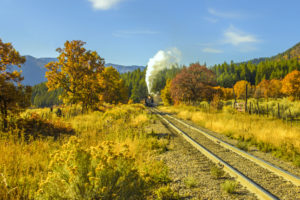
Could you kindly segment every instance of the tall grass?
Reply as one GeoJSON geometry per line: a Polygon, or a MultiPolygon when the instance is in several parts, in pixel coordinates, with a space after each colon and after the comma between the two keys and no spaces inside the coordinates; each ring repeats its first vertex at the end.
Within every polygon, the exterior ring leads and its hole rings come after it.
{"type": "MultiPolygon", "coordinates": [[[[25,138],[14,132],[8,133],[1,133],[0,146],[0,199],[27,199],[68,198],[72,197],[85,198],[99,198],[130,199],[129,196],[144,198],[158,188],[169,181],[167,167],[161,162],[154,159],[156,153],[166,146],[167,142],[162,142],[150,133],[146,132],[146,128],[150,123],[148,114],[142,105],[122,105],[114,107],[106,107],[105,111],[92,112],[82,115],[71,110],[72,114],[66,109],[62,109],[63,116],[59,117],[48,109],[30,110],[22,114],[25,118],[33,115],[38,115],[54,126],[57,121],[73,128],[75,136],[66,135],[55,138],[51,136],[31,137],[25,138]]],[[[39,129],[39,134],[44,134],[39,129]]]]}
{"type": "Polygon", "coordinates": [[[181,105],[179,106],[167,107],[160,107],[164,111],[174,113],[179,117],[186,120],[191,120],[199,125],[214,131],[242,141],[247,141],[254,145],[258,146],[263,151],[271,151],[278,156],[294,161],[296,165],[300,165],[299,155],[300,155],[300,126],[292,126],[292,127],[281,120],[272,118],[263,117],[261,116],[235,112],[231,107],[226,107],[220,112],[206,112],[197,107],[181,105]]]}

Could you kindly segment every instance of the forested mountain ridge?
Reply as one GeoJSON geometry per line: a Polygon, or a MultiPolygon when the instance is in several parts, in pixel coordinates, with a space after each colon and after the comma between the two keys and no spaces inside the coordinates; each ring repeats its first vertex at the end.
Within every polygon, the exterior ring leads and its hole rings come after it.
{"type": "Polygon", "coordinates": [[[287,60],[291,59],[296,58],[300,59],[300,42],[298,43],[291,48],[282,53],[279,54],[273,57],[270,58],[272,59],[278,60],[283,59],[287,59],[287,60]]]}
{"type": "Polygon", "coordinates": [[[228,63],[224,62],[223,64],[214,65],[211,69],[215,72],[217,79],[218,85],[225,87],[232,87],[236,82],[241,80],[245,80],[249,82],[253,85],[256,85],[266,78],[266,80],[277,79],[282,79],[289,73],[295,70],[300,70],[300,42],[298,44],[284,52],[272,57],[268,58],[260,58],[251,60],[247,62],[237,63],[232,62],[228,63]]]}
{"type": "MultiPolygon", "coordinates": [[[[242,63],[245,63],[250,62],[254,64],[257,64],[266,60],[278,60],[285,59],[287,60],[295,58],[300,58],[300,42],[299,42],[291,48],[283,52],[271,57],[262,57],[253,59],[242,63]]],[[[238,64],[240,64],[239,62],[238,64]]]]}

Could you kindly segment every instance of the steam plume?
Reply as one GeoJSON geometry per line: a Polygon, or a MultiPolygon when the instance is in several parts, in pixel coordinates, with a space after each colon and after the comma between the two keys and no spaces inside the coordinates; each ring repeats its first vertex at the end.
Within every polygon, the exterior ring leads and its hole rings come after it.
{"type": "Polygon", "coordinates": [[[148,90],[149,93],[151,93],[152,88],[152,84],[155,77],[160,71],[171,68],[172,66],[173,65],[180,62],[181,56],[181,52],[176,48],[172,48],[172,49],[165,51],[161,50],[156,53],[153,58],[150,58],[148,62],[146,74],[146,77],[145,77],[148,90]]]}

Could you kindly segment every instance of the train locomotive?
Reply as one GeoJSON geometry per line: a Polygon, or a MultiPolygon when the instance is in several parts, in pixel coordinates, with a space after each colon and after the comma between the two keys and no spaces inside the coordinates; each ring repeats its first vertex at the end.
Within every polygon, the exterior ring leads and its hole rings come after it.
{"type": "Polygon", "coordinates": [[[150,95],[149,94],[147,98],[145,98],[145,106],[150,107],[154,107],[155,106],[153,97],[150,95]]]}

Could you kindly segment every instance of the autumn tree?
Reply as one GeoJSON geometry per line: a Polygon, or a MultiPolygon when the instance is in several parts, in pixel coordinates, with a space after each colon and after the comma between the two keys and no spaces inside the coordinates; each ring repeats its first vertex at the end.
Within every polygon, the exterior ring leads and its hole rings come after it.
{"type": "Polygon", "coordinates": [[[214,90],[212,87],[216,85],[216,81],[215,74],[204,66],[202,66],[198,63],[194,63],[188,67],[184,67],[175,77],[172,81],[171,86],[171,95],[175,102],[187,102],[191,101],[191,102],[195,101],[212,100],[213,94],[214,94],[214,90]]]}
{"type": "Polygon", "coordinates": [[[234,90],[236,97],[241,99],[244,98],[245,98],[246,90],[246,84],[247,86],[248,91],[248,96],[250,96],[249,93],[250,95],[252,91],[251,91],[252,89],[250,83],[244,80],[240,81],[238,81],[234,86],[234,90]]]}
{"type": "Polygon", "coordinates": [[[0,108],[2,123],[2,129],[6,129],[8,125],[8,119],[7,119],[10,114],[13,115],[19,112],[30,105],[30,99],[31,87],[25,87],[20,84],[23,79],[21,73],[16,70],[10,70],[11,66],[14,65],[20,68],[25,61],[25,57],[20,56],[19,52],[16,51],[10,43],[3,43],[0,38],[0,108]]]}
{"type": "Polygon", "coordinates": [[[84,49],[85,42],[78,40],[72,41],[66,41],[63,48],[58,48],[57,52],[61,54],[58,57],[58,61],[48,63],[45,67],[49,70],[45,73],[48,80],[47,85],[50,91],[59,88],[64,89],[61,96],[65,103],[70,103],[72,104],[81,103],[82,107],[82,112],[92,105],[97,102],[98,96],[96,92],[97,88],[98,80],[98,74],[102,72],[104,68],[104,60],[98,55],[96,51],[92,51],[84,49]]]}
{"type": "Polygon", "coordinates": [[[102,73],[98,74],[98,81],[99,85],[97,91],[100,102],[107,102],[113,104],[122,103],[126,103],[128,99],[128,89],[125,85],[125,84],[124,80],[122,80],[119,73],[115,68],[111,67],[105,67],[102,73]]]}
{"type": "Polygon", "coordinates": [[[271,96],[270,91],[270,81],[263,79],[265,80],[263,80],[256,86],[255,95],[256,98],[264,98],[268,100],[269,97],[271,96]]]}
{"type": "Polygon", "coordinates": [[[164,89],[161,90],[161,97],[164,104],[165,105],[171,105],[173,104],[173,100],[171,96],[171,81],[172,80],[168,79],[164,88],[164,89]]]}
{"type": "Polygon", "coordinates": [[[287,95],[288,95],[294,99],[297,100],[300,98],[300,71],[296,70],[295,70],[285,76],[285,77],[282,81],[282,85],[281,92],[287,95]]]}
{"type": "Polygon", "coordinates": [[[233,89],[231,88],[225,88],[221,87],[222,92],[223,94],[223,98],[224,100],[228,100],[233,99],[233,89]]]}
{"type": "Polygon", "coordinates": [[[270,92],[270,97],[274,98],[278,98],[281,97],[282,93],[281,94],[282,83],[281,81],[276,79],[272,79],[270,82],[269,90],[270,92]]]}

